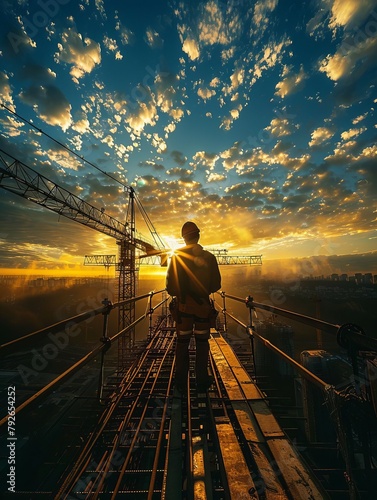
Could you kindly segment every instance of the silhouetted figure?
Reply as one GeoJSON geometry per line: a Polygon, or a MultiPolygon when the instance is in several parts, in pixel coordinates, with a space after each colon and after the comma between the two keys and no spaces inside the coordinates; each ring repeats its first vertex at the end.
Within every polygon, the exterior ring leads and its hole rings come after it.
{"type": "Polygon", "coordinates": [[[176,324],[177,336],[176,359],[176,382],[179,389],[184,391],[187,386],[187,378],[189,366],[189,353],[188,349],[192,333],[194,333],[196,344],[196,383],[199,390],[207,390],[211,382],[208,373],[208,365],[211,305],[209,298],[210,294],[220,289],[221,285],[221,278],[216,257],[198,244],[200,231],[194,222],[186,222],[182,228],[182,237],[187,245],[175,251],[171,259],[166,278],[166,287],[169,294],[176,297],[178,303],[176,324]]]}

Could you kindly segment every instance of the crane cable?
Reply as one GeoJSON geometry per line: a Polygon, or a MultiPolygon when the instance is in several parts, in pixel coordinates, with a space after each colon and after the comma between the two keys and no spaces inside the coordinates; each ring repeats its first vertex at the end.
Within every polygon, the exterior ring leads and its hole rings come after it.
{"type": "Polygon", "coordinates": [[[2,103],[0,103],[2,107],[15,116],[48,138],[74,155],[82,161],[86,163],[114,181],[118,183],[128,190],[129,186],[125,184],[118,179],[107,172],[99,168],[98,166],[81,156],[73,150],[63,143],[59,141],[41,129],[25,118],[24,118],[15,111],[10,109],[2,103]]]}
{"type": "MultiPolygon", "coordinates": [[[[31,122],[17,113],[17,112],[9,108],[2,103],[0,104],[3,108],[39,132],[44,135],[57,144],[65,149],[78,158],[83,162],[89,165],[122,186],[127,190],[130,190],[130,186],[125,184],[107,172],[103,170],[96,165],[77,153],[66,145],[53,137],[39,128],[31,122]]],[[[160,247],[160,243],[164,249],[164,245],[165,246],[154,227],[147,214],[144,208],[142,206],[142,213],[143,217],[146,222],[149,229],[158,247],[160,247]],[[159,242],[155,239],[158,238],[159,242]]],[[[136,198],[140,209],[141,202],[136,198]]]]}

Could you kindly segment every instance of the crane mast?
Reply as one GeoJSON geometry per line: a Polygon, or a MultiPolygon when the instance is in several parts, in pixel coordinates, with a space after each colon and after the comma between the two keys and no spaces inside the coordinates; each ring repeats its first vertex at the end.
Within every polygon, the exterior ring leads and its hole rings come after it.
{"type": "MultiPolygon", "coordinates": [[[[160,253],[161,249],[155,247],[136,233],[135,210],[135,193],[133,188],[128,186],[126,188],[129,198],[126,220],[122,222],[107,214],[57,184],[1,149],[0,150],[0,187],[50,210],[60,215],[115,238],[119,248],[119,259],[117,267],[118,302],[124,301],[135,296],[137,271],[136,266],[136,249],[140,250],[147,255],[160,253]],[[5,156],[11,160],[6,161],[5,156]]],[[[135,341],[134,329],[129,329],[120,338],[118,345],[118,368],[124,368],[127,360],[127,356],[133,348],[135,341]]],[[[119,331],[124,330],[135,321],[135,306],[132,300],[119,307],[118,322],[119,331]]],[[[157,236],[153,234],[155,241],[157,236]]]]}
{"type": "MultiPolygon", "coordinates": [[[[119,246],[118,271],[118,296],[120,302],[136,296],[136,274],[135,229],[135,207],[134,205],[135,195],[133,187],[127,188],[129,196],[129,200],[126,221],[126,225],[128,228],[128,237],[117,241],[119,246]]],[[[126,364],[127,355],[131,350],[135,342],[135,331],[134,328],[126,335],[122,335],[118,342],[118,369],[122,369],[126,364]]],[[[118,322],[119,332],[135,321],[135,303],[131,301],[119,307],[118,315],[118,322]]]]}

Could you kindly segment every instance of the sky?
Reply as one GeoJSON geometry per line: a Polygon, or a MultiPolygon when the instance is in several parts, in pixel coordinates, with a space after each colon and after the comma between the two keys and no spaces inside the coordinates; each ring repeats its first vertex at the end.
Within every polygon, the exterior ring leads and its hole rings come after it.
{"type": "MultiPolygon", "coordinates": [[[[180,229],[185,220],[194,220],[201,229],[201,243],[207,248],[227,249],[231,255],[263,255],[263,260],[368,253],[376,250],[377,170],[376,78],[377,44],[377,0],[230,0],[186,1],[20,0],[1,2],[0,73],[0,149],[116,219],[125,221],[128,203],[127,185],[133,188],[166,246],[179,245],[180,229]]],[[[0,268],[33,269],[63,269],[83,266],[84,255],[117,253],[116,240],[63,217],[0,188],[0,268]]],[[[138,215],[137,229],[149,237],[138,215]]]]}

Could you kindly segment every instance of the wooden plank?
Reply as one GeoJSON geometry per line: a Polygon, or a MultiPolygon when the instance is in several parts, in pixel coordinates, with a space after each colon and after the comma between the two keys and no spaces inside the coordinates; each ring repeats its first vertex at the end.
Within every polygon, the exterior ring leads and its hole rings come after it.
{"type": "Polygon", "coordinates": [[[228,364],[233,372],[235,377],[238,381],[247,399],[263,399],[263,394],[255,383],[251,380],[250,376],[242,365],[240,361],[235,353],[232,348],[223,337],[218,337],[215,339],[223,354],[226,359],[228,364]]]}
{"type": "Polygon", "coordinates": [[[270,410],[266,402],[264,401],[248,401],[249,405],[252,411],[265,438],[272,438],[281,437],[285,436],[276,419],[270,410]]]}
{"type": "Polygon", "coordinates": [[[238,500],[249,500],[252,498],[251,491],[256,491],[256,488],[252,479],[243,454],[241,450],[236,436],[234,432],[233,427],[229,424],[220,424],[215,426],[218,437],[228,485],[231,499],[238,500]]]}
{"type": "Polygon", "coordinates": [[[327,497],[320,488],[313,480],[310,474],[301,461],[296,451],[287,439],[272,439],[268,441],[268,445],[281,472],[292,498],[304,498],[310,500],[322,500],[327,497]]]}
{"type": "Polygon", "coordinates": [[[233,373],[226,360],[221,350],[214,339],[209,339],[211,353],[215,362],[228,395],[230,400],[240,400],[244,399],[244,396],[233,373]]]}
{"type": "Polygon", "coordinates": [[[248,443],[259,471],[260,479],[254,478],[258,493],[263,490],[266,499],[271,500],[286,499],[287,497],[284,492],[282,485],[279,481],[275,471],[272,466],[268,457],[269,451],[265,440],[252,413],[250,408],[246,401],[234,401],[232,406],[242,431],[248,443]]]}

